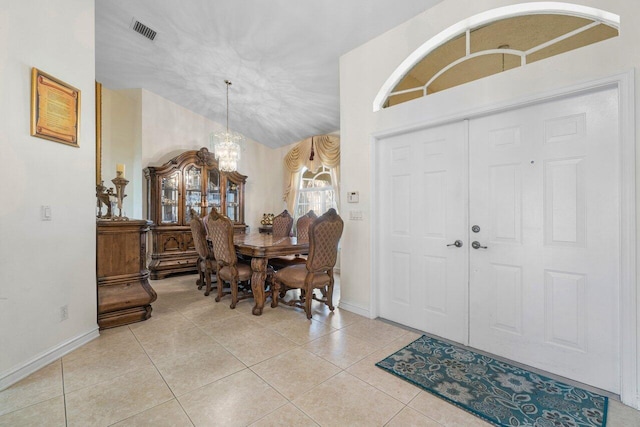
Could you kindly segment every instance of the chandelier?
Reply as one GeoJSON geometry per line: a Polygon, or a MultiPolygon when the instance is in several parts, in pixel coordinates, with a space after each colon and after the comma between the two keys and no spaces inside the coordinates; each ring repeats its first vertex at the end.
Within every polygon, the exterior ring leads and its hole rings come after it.
{"type": "Polygon", "coordinates": [[[226,93],[226,131],[212,134],[212,143],[215,156],[219,163],[219,170],[226,172],[232,172],[237,170],[237,165],[240,158],[241,147],[240,144],[244,139],[243,135],[229,130],[229,87],[232,83],[228,80],[224,80],[227,86],[226,93]]]}

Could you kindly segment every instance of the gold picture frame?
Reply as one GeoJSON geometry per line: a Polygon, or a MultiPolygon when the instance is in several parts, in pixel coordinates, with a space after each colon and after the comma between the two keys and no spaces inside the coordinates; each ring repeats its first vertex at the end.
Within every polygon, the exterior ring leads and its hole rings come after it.
{"type": "Polygon", "coordinates": [[[79,147],[79,139],[81,96],[80,90],[38,69],[33,66],[31,84],[31,135],[76,147],[79,147]]]}

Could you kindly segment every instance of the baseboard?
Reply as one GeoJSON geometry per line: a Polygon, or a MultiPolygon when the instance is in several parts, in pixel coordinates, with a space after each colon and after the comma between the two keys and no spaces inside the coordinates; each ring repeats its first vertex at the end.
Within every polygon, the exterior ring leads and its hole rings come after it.
{"type": "Polygon", "coordinates": [[[57,360],[65,355],[98,337],[99,333],[98,326],[88,332],[75,337],[52,348],[28,361],[21,366],[13,369],[0,375],[0,392],[40,369],[57,360]]]}
{"type": "Polygon", "coordinates": [[[636,395],[632,397],[636,398],[627,401],[622,399],[622,395],[620,401],[625,405],[640,411],[640,395],[636,395]]]}
{"type": "Polygon", "coordinates": [[[369,309],[364,308],[356,304],[351,303],[342,299],[341,299],[338,305],[339,308],[359,315],[364,316],[368,318],[372,318],[369,309]]]}

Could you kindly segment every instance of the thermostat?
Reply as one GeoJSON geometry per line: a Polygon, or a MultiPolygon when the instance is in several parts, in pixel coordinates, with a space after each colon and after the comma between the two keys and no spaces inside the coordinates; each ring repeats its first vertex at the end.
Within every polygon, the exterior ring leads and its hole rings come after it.
{"type": "Polygon", "coordinates": [[[347,192],[347,199],[348,203],[358,203],[359,201],[359,192],[357,191],[347,192]]]}

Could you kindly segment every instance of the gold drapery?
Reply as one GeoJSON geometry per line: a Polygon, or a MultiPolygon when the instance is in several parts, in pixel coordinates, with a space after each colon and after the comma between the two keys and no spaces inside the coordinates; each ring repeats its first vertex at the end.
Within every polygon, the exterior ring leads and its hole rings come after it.
{"type": "Polygon", "coordinates": [[[340,158],[340,137],[335,135],[321,135],[308,138],[299,142],[288,152],[284,159],[285,170],[289,172],[289,179],[283,197],[289,211],[295,213],[295,204],[300,182],[302,168],[306,168],[314,172],[318,170],[323,165],[331,170],[331,174],[333,187],[336,194],[336,200],[339,201],[340,158]],[[310,160],[312,147],[312,142],[314,155],[312,160],[310,160]]]}

